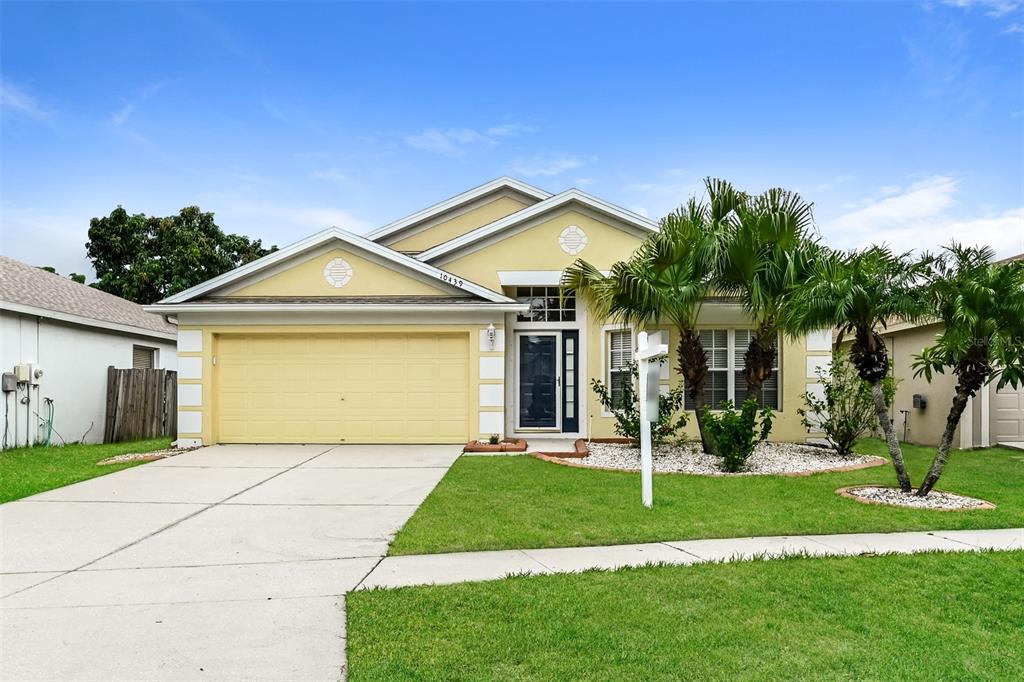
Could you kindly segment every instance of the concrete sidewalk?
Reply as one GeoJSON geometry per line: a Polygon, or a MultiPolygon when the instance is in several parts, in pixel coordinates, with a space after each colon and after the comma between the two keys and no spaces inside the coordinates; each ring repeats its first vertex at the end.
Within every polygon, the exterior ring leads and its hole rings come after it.
{"type": "Polygon", "coordinates": [[[576,572],[588,569],[612,569],[658,563],[684,565],[722,561],[749,560],[756,557],[775,558],[791,555],[819,556],[845,556],[888,553],[903,554],[935,550],[953,552],[976,551],[985,549],[1024,550],[1024,528],[1007,529],[758,537],[680,541],[622,545],[473,552],[426,555],[393,556],[383,559],[363,580],[356,589],[387,588],[431,584],[445,584],[498,579],[514,574],[544,574],[576,572]]]}

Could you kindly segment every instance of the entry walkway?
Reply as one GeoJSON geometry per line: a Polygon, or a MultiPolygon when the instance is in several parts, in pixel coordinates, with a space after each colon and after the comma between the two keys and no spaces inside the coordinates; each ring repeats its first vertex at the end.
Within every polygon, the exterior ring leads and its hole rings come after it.
{"type": "Polygon", "coordinates": [[[990,549],[1005,550],[1024,550],[1024,528],[1008,529],[789,536],[778,536],[697,540],[621,545],[395,556],[385,558],[362,580],[357,589],[388,588],[429,584],[445,584],[498,579],[514,574],[545,574],[575,572],[590,569],[611,569],[659,563],[681,565],[726,561],[748,560],[759,557],[772,558],[794,555],[823,557],[889,553],[904,554],[928,551],[964,552],[990,549]]]}

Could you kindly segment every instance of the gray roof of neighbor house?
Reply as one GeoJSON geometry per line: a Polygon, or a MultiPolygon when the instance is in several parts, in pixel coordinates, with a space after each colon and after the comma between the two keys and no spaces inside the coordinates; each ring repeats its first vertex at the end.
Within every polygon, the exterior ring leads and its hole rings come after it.
{"type": "Polygon", "coordinates": [[[33,266],[5,256],[0,256],[0,307],[17,311],[20,307],[33,309],[32,314],[41,314],[36,310],[51,311],[56,319],[71,317],[82,318],[98,323],[138,329],[140,333],[176,335],[176,327],[164,321],[162,316],[146,312],[142,306],[100,290],[39,269],[33,266]]]}

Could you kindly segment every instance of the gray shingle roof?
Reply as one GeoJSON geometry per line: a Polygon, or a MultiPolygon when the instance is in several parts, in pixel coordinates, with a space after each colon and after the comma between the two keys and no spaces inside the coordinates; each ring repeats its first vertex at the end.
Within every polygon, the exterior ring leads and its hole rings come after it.
{"type": "Polygon", "coordinates": [[[133,327],[152,332],[176,334],[176,327],[165,322],[161,316],[145,312],[142,306],[91,287],[45,271],[5,256],[0,256],[0,302],[29,306],[104,322],[133,327]]]}

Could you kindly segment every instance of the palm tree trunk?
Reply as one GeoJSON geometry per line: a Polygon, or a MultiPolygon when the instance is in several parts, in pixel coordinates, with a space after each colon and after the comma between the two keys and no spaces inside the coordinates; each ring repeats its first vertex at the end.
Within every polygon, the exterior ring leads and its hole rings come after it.
{"type": "Polygon", "coordinates": [[[751,336],[749,344],[744,356],[744,375],[746,386],[747,398],[755,398],[760,404],[760,396],[763,383],[770,377],[777,355],[777,337],[773,331],[770,335],[763,335],[755,332],[751,336]],[[766,336],[769,340],[764,340],[766,336]]]}
{"type": "Polygon", "coordinates": [[[680,339],[677,351],[679,371],[685,382],[686,390],[693,404],[704,454],[713,454],[715,450],[714,446],[706,434],[704,422],[704,410],[706,403],[704,395],[704,391],[707,372],[707,356],[700,341],[698,332],[693,329],[679,328],[680,339]]]}
{"type": "Polygon", "coordinates": [[[951,448],[953,437],[969,398],[969,392],[958,383],[957,389],[947,419],[945,428],[932,464],[922,484],[916,494],[921,497],[927,496],[939,479],[947,462],[951,448]]]}
{"type": "Polygon", "coordinates": [[[901,449],[895,435],[895,431],[890,420],[881,381],[871,382],[872,395],[875,403],[877,417],[885,437],[891,459],[895,468],[900,489],[904,492],[908,493],[912,491],[912,487],[907,469],[903,458],[901,449]]]}

